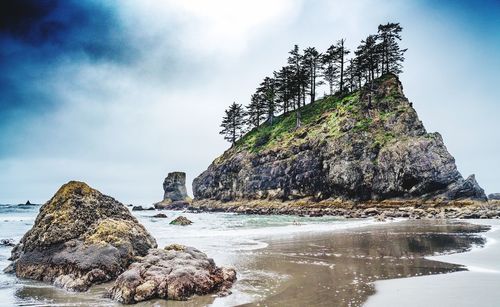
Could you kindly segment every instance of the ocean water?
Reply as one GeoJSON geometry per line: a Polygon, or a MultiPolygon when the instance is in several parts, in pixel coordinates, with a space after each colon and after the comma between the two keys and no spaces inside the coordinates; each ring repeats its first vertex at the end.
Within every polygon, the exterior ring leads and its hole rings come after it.
{"type": "MultiPolygon", "coordinates": [[[[192,300],[192,306],[211,304],[215,306],[225,306],[252,302],[260,299],[280,284],[280,280],[288,278],[285,274],[278,275],[274,272],[252,267],[252,252],[267,248],[268,239],[288,238],[298,235],[329,232],[374,224],[374,220],[359,220],[330,217],[313,218],[281,215],[260,216],[252,215],[241,215],[229,213],[185,213],[177,211],[163,211],[169,218],[152,218],[158,211],[134,211],[133,213],[138,219],[157,240],[159,248],[174,243],[178,243],[196,247],[214,259],[218,265],[235,267],[238,272],[238,281],[233,288],[233,294],[225,298],[200,298],[192,300]],[[181,214],[194,222],[189,226],[170,225],[169,222],[181,214]]],[[[19,279],[12,275],[0,272],[0,306],[113,306],[117,304],[103,298],[106,285],[100,286],[87,293],[71,293],[37,281],[19,279]]],[[[41,206],[0,205],[0,239],[12,239],[17,243],[32,226],[41,206]]],[[[2,269],[8,266],[11,247],[0,247],[0,265],[2,269]]],[[[186,306],[185,302],[178,303],[169,302],[168,306],[186,306]]],[[[157,301],[154,306],[161,304],[157,301]]]]}

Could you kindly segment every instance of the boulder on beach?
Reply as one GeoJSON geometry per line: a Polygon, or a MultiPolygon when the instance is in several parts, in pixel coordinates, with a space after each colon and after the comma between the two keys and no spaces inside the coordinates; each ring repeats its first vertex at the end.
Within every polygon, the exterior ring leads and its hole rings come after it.
{"type": "Polygon", "coordinates": [[[110,281],[126,270],[129,265],[139,257],[147,254],[148,250],[157,246],[156,241],[136,219],[123,204],[111,197],[104,195],[82,182],[72,181],[61,187],[53,197],[42,206],[33,226],[13,249],[11,258],[13,262],[5,271],[14,273],[19,277],[51,282],[60,287],[76,291],[85,291],[93,284],[110,281]]]}
{"type": "Polygon", "coordinates": [[[157,298],[172,300],[186,300],[193,295],[202,295],[211,293],[228,294],[228,290],[236,279],[236,273],[234,269],[217,267],[212,259],[195,248],[174,244],[161,249],[151,249],[148,254],[139,261],[130,265],[129,269],[118,276],[112,287],[108,292],[109,297],[121,303],[130,304],[150,299],[157,298]]]}
{"type": "Polygon", "coordinates": [[[180,216],[178,217],[169,223],[173,225],[179,225],[184,226],[193,224],[192,223],[192,221],[183,216],[180,216]]]}

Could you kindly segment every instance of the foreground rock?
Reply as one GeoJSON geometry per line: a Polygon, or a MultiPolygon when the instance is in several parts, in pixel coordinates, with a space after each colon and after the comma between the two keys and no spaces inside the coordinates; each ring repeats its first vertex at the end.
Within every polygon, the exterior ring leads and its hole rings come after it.
{"type": "Polygon", "coordinates": [[[126,269],[137,257],[146,255],[149,249],[156,247],[156,242],[141,224],[133,217],[125,206],[111,197],[104,195],[82,182],[71,181],[61,187],[53,197],[42,206],[33,226],[13,249],[11,258],[13,262],[6,270],[14,273],[19,277],[34,279],[53,283],[57,286],[71,290],[80,291],[86,291],[92,284],[105,282],[114,279],[126,269]]]}
{"type": "Polygon", "coordinates": [[[191,203],[191,198],[187,195],[186,182],[186,174],[183,172],[172,172],[168,174],[163,183],[164,196],[162,201],[154,205],[156,209],[181,209],[182,207],[186,207],[191,203]]]}
{"type": "Polygon", "coordinates": [[[193,222],[183,216],[182,216],[177,217],[177,218],[170,222],[170,224],[174,225],[178,225],[185,226],[193,224],[191,223],[193,222]]]}
{"type": "Polygon", "coordinates": [[[374,81],[373,90],[366,88],[342,97],[329,97],[304,107],[302,113],[303,125],[296,130],[294,113],[279,117],[270,128],[268,122],[251,131],[210,165],[193,183],[193,191],[196,200],[209,200],[221,202],[241,202],[255,200],[288,201],[340,199],[350,201],[378,201],[394,199],[427,199],[452,201],[462,199],[486,200],[485,194],[472,175],[465,180],[457,169],[454,158],[447,150],[440,133],[427,133],[413,106],[404,95],[400,81],[393,75],[387,75],[374,81]]]}
{"type": "Polygon", "coordinates": [[[236,273],[233,269],[221,268],[216,266],[213,260],[195,248],[178,245],[172,245],[162,249],[151,249],[147,255],[138,262],[132,264],[127,271],[123,272],[114,283],[108,294],[112,299],[128,304],[156,298],[172,300],[186,300],[193,295],[201,295],[218,292],[225,295],[236,279],[236,273]]]}

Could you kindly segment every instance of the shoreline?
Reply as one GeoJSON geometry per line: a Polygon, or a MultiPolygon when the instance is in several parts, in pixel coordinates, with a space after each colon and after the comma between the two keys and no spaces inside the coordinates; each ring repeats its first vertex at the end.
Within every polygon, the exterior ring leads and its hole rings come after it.
{"type": "MultiPolygon", "coordinates": [[[[188,305],[193,306],[204,306],[208,304],[215,306],[233,306],[245,304],[249,306],[284,304],[330,306],[327,302],[337,302],[336,306],[360,306],[376,291],[371,283],[381,279],[414,276],[462,271],[463,266],[427,258],[436,253],[454,253],[468,250],[471,246],[484,243],[477,234],[483,228],[462,221],[397,219],[381,223],[372,218],[362,219],[347,219],[328,216],[314,218],[279,215],[267,216],[257,216],[234,214],[214,214],[167,211],[168,219],[155,219],[150,211],[133,212],[139,220],[156,238],[160,246],[176,243],[194,246],[205,252],[219,264],[233,266],[238,270],[238,280],[232,289],[233,294],[226,297],[203,296],[190,299],[188,305]],[[182,229],[167,222],[182,214],[194,221],[192,225],[182,229]]],[[[77,306],[121,306],[115,302],[101,298],[108,284],[99,285],[84,293],[70,293],[47,284],[19,279],[4,275],[11,286],[1,289],[0,295],[16,303],[25,303],[33,300],[45,302],[49,305],[71,304],[77,306]]],[[[186,302],[151,300],[135,306],[186,306],[186,302]]],[[[29,226],[19,221],[20,231],[29,226]]],[[[6,227],[12,222],[2,222],[0,226],[6,227]]]]}
{"type": "Polygon", "coordinates": [[[388,218],[403,218],[418,219],[422,218],[447,219],[493,219],[500,218],[500,201],[457,200],[453,201],[421,200],[392,200],[360,202],[337,200],[326,200],[318,202],[308,199],[291,201],[248,200],[224,202],[213,200],[194,200],[191,204],[187,203],[178,204],[174,203],[166,208],[173,210],[187,210],[195,212],[230,212],[243,214],[274,215],[291,215],[317,217],[325,215],[349,218],[363,218],[374,217],[382,221],[388,218]]]}
{"type": "Polygon", "coordinates": [[[484,246],[477,246],[468,251],[441,255],[429,256],[424,258],[434,261],[439,261],[463,266],[466,270],[450,274],[421,276],[399,279],[378,280],[373,283],[376,290],[375,294],[369,297],[364,306],[371,307],[387,306],[389,304],[420,307],[424,305],[457,306],[498,306],[500,295],[496,286],[500,283],[500,264],[496,263],[500,250],[500,221],[491,220],[475,220],[467,222],[478,225],[486,225],[492,227],[485,233],[480,235],[486,239],[484,246]],[[412,295],[418,289],[419,295],[412,295]]]}

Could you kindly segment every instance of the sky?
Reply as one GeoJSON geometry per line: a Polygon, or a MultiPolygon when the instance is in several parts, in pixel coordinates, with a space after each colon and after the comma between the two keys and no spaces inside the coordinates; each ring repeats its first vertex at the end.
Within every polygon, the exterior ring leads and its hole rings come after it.
{"type": "Polygon", "coordinates": [[[45,202],[68,180],[80,180],[125,203],[148,204],[161,200],[163,179],[170,171],[186,171],[190,192],[192,180],[229,146],[218,132],[224,109],[234,101],[247,105],[251,94],[262,79],[285,64],[288,52],[296,43],[302,48],[313,46],[323,51],[340,38],[346,38],[348,47],[353,50],[366,35],[375,33],[380,23],[399,22],[404,28],[402,46],[408,49],[401,79],[406,95],[412,102],[428,131],[441,133],[463,176],[473,174],[487,193],[500,192],[500,94],[500,1],[430,0],[349,1],[337,0],[209,0],[109,0],[18,0],[0,2],[0,203],[45,202]]]}

